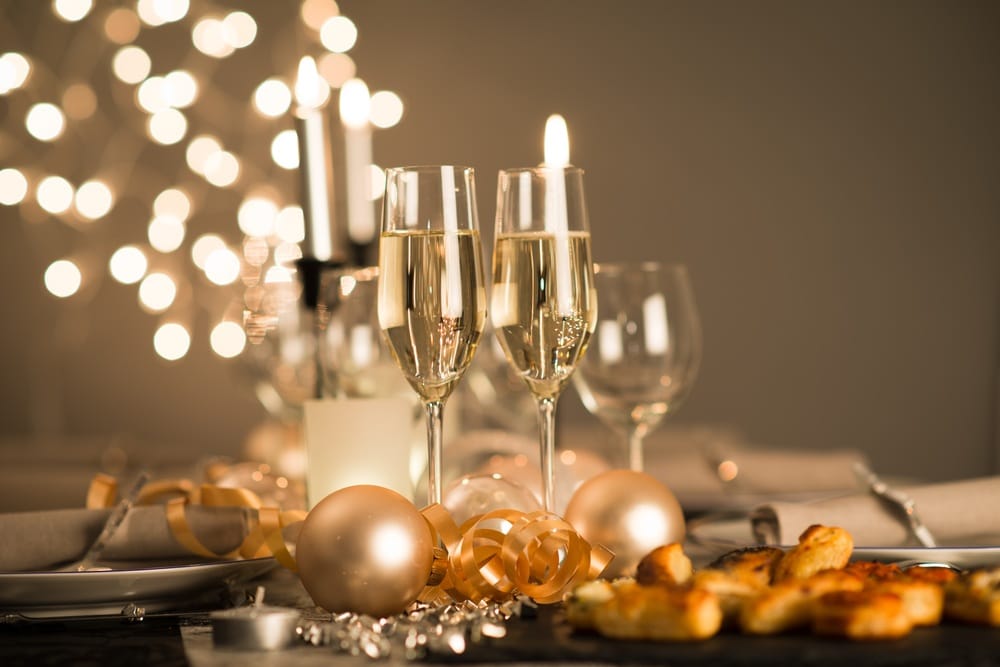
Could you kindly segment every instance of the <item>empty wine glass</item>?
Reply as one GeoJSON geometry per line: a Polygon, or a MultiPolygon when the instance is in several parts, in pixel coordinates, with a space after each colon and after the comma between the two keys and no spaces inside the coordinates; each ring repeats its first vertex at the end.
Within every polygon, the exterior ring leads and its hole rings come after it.
{"type": "Polygon", "coordinates": [[[686,266],[642,261],[638,263],[599,263],[595,269],[595,284],[598,295],[598,323],[588,353],[574,377],[574,384],[586,408],[609,426],[627,437],[629,467],[640,472],[643,468],[642,438],[669,414],[674,412],[688,395],[696,377],[701,357],[701,332],[698,314],[686,266]]]}
{"type": "Polygon", "coordinates": [[[554,511],[554,435],[556,402],[584,352],[596,322],[597,308],[593,279],[589,226],[583,190],[583,171],[574,167],[544,167],[503,170],[499,174],[491,304],[493,326],[508,361],[527,384],[537,403],[539,416],[543,506],[548,511],[554,511]]]}
{"type": "Polygon", "coordinates": [[[428,428],[428,494],[430,503],[441,503],[442,418],[445,402],[471,362],[486,322],[486,303],[473,168],[446,165],[442,166],[392,168],[388,169],[379,252],[378,305],[379,324],[398,367],[424,403],[428,428]]]}
{"type": "Polygon", "coordinates": [[[378,267],[341,267],[323,270],[320,281],[317,308],[319,327],[318,349],[323,395],[328,397],[367,398],[412,394],[400,374],[385,343],[378,321],[376,306],[378,267]]]}

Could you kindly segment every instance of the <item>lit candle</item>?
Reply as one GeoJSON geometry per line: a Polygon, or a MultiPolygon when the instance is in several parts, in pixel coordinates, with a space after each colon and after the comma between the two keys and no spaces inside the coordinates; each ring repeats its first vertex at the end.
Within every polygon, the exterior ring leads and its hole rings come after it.
{"type": "Polygon", "coordinates": [[[572,276],[568,227],[568,221],[565,176],[565,169],[569,164],[569,142],[567,126],[563,116],[554,114],[547,118],[544,137],[545,199],[545,229],[555,235],[555,260],[557,307],[560,315],[570,315],[574,313],[572,276]]]}
{"type": "Polygon", "coordinates": [[[339,99],[340,117],[345,130],[345,147],[348,223],[348,233],[352,242],[363,245],[374,241],[376,231],[374,209],[370,195],[371,185],[370,166],[372,162],[372,137],[369,121],[371,105],[369,91],[365,83],[359,79],[351,79],[343,84],[339,99]]]}
{"type": "Polygon", "coordinates": [[[305,222],[304,256],[324,262],[343,260],[344,246],[343,239],[337,238],[332,215],[333,180],[331,151],[326,122],[322,109],[329,96],[329,87],[319,75],[314,58],[307,56],[300,60],[295,87],[295,95],[297,106],[295,112],[295,127],[298,139],[300,159],[300,196],[305,222]]]}

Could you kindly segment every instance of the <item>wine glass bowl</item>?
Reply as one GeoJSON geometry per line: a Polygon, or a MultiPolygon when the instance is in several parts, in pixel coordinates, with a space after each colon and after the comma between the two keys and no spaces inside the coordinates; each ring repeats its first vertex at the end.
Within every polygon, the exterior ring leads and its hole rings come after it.
{"type": "Polygon", "coordinates": [[[428,493],[431,504],[441,502],[441,427],[445,403],[470,364],[486,323],[486,303],[473,168],[447,165],[388,169],[379,252],[378,303],[377,308],[379,325],[397,366],[424,404],[428,422],[428,493]]]}
{"type": "Polygon", "coordinates": [[[598,321],[589,351],[574,377],[574,384],[583,403],[589,411],[627,439],[629,465],[632,470],[642,470],[642,440],[647,433],[658,426],[664,418],[676,411],[689,394],[696,378],[701,358],[701,328],[687,268],[683,265],[652,262],[600,263],[595,267],[595,285],[598,295],[598,321]]]}
{"type": "Polygon", "coordinates": [[[321,391],[324,396],[340,398],[367,398],[393,396],[409,390],[396,368],[390,352],[383,339],[376,315],[378,267],[340,267],[324,269],[321,273],[317,303],[319,369],[321,374],[321,391]]]}
{"type": "Polygon", "coordinates": [[[544,167],[501,170],[499,175],[490,318],[507,360],[535,397],[539,413],[543,507],[551,511],[554,507],[554,431],[556,402],[585,351],[596,321],[597,308],[590,245],[590,235],[583,189],[583,171],[574,167],[544,167]]]}

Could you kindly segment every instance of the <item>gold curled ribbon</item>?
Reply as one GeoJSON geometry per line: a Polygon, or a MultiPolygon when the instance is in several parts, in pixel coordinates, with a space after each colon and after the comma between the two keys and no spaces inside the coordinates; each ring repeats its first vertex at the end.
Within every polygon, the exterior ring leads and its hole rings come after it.
{"type": "Polygon", "coordinates": [[[205,547],[195,535],[186,514],[186,509],[191,503],[189,498],[173,498],[167,502],[167,520],[174,537],[186,548],[194,553],[210,558],[232,559],[241,558],[245,559],[272,556],[282,565],[292,571],[297,571],[297,565],[284,539],[283,528],[305,519],[306,513],[300,510],[282,511],[275,507],[264,507],[256,494],[245,488],[223,487],[205,484],[199,488],[200,505],[207,507],[234,507],[256,510],[248,513],[250,528],[239,548],[227,553],[217,553],[205,547]]]}
{"type": "Polygon", "coordinates": [[[102,509],[111,507],[114,503],[118,490],[118,483],[115,478],[99,472],[91,481],[89,485],[85,505],[87,509],[102,509]]]}
{"type": "MultiPolygon", "coordinates": [[[[195,554],[210,559],[246,559],[272,556],[287,569],[297,572],[297,565],[284,538],[284,529],[305,519],[306,512],[299,510],[283,511],[276,507],[263,506],[259,497],[249,489],[224,487],[206,484],[197,486],[189,479],[165,479],[151,482],[145,486],[138,499],[139,504],[153,504],[165,498],[165,515],[171,533],[181,546],[195,554]],[[206,547],[197,536],[187,516],[187,508],[192,505],[211,507],[235,507],[247,509],[248,531],[239,547],[229,552],[220,553],[206,547]]],[[[98,474],[91,481],[87,496],[87,507],[91,509],[109,508],[114,504],[118,488],[117,480],[107,475],[98,474]]]]}
{"type": "Polygon", "coordinates": [[[459,528],[444,507],[434,503],[421,511],[430,526],[436,543],[443,545],[448,557],[447,572],[439,585],[426,587],[418,599],[432,603],[448,596],[455,601],[506,600],[516,592],[520,592],[543,604],[557,602],[576,585],[601,574],[613,558],[613,554],[601,545],[592,546],[567,522],[556,514],[540,511],[527,513],[511,509],[496,510],[472,517],[459,528]]]}

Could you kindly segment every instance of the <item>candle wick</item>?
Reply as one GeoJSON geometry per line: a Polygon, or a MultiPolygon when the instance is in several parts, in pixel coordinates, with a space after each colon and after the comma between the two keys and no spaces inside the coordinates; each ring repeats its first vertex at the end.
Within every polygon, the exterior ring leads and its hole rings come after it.
{"type": "Polygon", "coordinates": [[[262,607],[265,594],[265,588],[262,586],[258,586],[255,593],[254,604],[253,606],[257,609],[262,607]]]}

